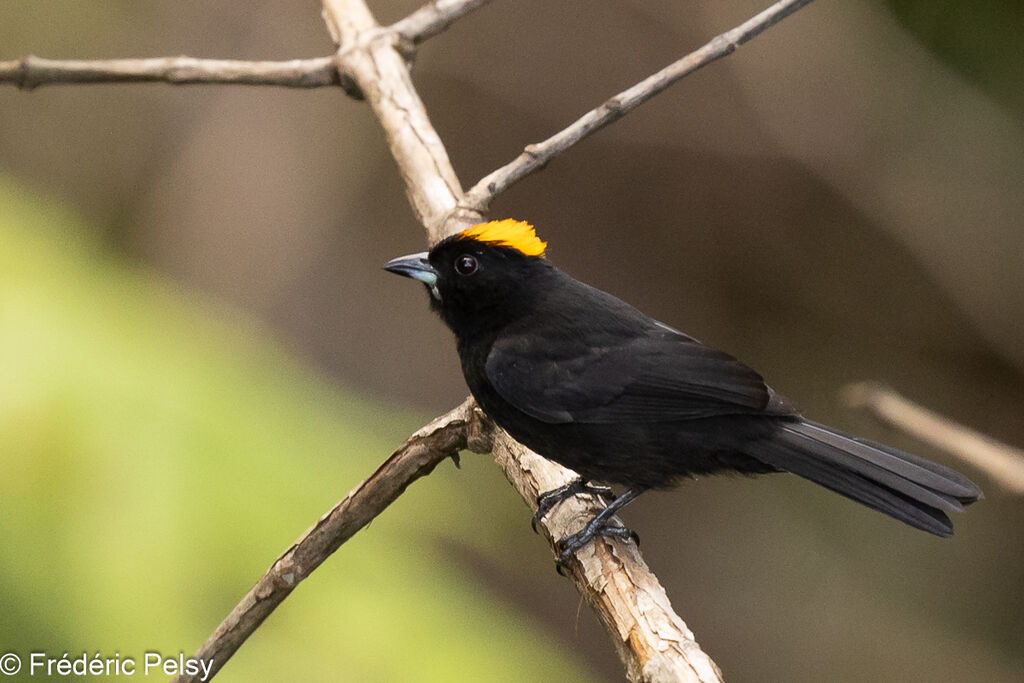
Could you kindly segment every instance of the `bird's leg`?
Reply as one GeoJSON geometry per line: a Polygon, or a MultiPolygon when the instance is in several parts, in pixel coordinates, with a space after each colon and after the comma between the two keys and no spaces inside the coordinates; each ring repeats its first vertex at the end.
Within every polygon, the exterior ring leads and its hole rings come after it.
{"type": "Polygon", "coordinates": [[[614,495],[610,487],[596,486],[587,483],[581,477],[577,477],[568,483],[560,487],[545,492],[539,495],[537,499],[538,509],[532,518],[531,523],[534,532],[537,533],[537,525],[548,513],[554,506],[571,497],[580,494],[590,494],[600,498],[614,499],[614,495]]]}
{"type": "Polygon", "coordinates": [[[609,522],[616,513],[646,490],[642,487],[632,487],[614,500],[603,510],[594,517],[581,531],[561,539],[557,544],[560,551],[556,564],[560,574],[571,556],[597,536],[613,536],[623,538],[631,538],[639,545],[639,540],[636,534],[627,528],[616,526],[609,526],[609,522]]]}

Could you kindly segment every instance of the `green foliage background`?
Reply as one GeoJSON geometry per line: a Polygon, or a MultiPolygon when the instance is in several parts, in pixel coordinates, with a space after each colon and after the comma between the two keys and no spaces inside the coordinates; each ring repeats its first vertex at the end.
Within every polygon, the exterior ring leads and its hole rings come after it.
{"type": "MultiPolygon", "coordinates": [[[[273,560],[305,527],[373,469],[424,417],[364,401],[325,385],[245,318],[213,305],[201,303],[147,271],[127,266],[89,241],[79,218],[7,180],[0,179],[0,442],[3,452],[0,486],[0,643],[25,658],[34,650],[59,658],[69,647],[142,660],[146,651],[190,654],[273,560]]],[[[587,673],[521,612],[468,579],[442,548],[440,534],[468,540],[485,553],[505,527],[494,518],[501,505],[474,506],[471,482],[490,475],[470,462],[459,478],[436,475],[413,489],[296,590],[222,672],[223,680],[494,681],[583,680],[587,673]]]]}

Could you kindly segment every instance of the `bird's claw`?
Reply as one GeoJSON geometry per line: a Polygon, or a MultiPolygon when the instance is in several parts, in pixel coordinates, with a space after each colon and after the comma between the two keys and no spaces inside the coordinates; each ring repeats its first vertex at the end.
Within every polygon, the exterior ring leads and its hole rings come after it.
{"type": "Polygon", "coordinates": [[[571,497],[581,494],[589,494],[601,499],[614,499],[614,493],[610,488],[603,486],[597,486],[586,483],[582,478],[578,477],[564,485],[540,494],[537,499],[538,508],[531,520],[531,526],[534,532],[538,532],[537,525],[556,505],[571,497]]]}
{"type": "Polygon", "coordinates": [[[594,529],[589,525],[582,530],[559,540],[556,545],[556,549],[559,553],[556,562],[556,571],[563,577],[569,561],[575,554],[579,550],[596,537],[619,538],[626,540],[632,540],[638,547],[640,543],[639,536],[629,528],[618,526],[600,526],[594,529]]]}

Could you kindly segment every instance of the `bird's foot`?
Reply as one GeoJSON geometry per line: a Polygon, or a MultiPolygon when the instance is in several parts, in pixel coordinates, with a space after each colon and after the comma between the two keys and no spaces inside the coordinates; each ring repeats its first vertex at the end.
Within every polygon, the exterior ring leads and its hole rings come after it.
{"type": "Polygon", "coordinates": [[[537,533],[537,525],[550,511],[556,505],[571,497],[581,494],[590,494],[600,499],[614,499],[614,494],[610,488],[602,486],[594,486],[584,481],[581,477],[577,477],[568,483],[558,488],[547,491],[539,495],[537,499],[538,509],[531,519],[531,526],[534,532],[537,533]]]}
{"type": "Polygon", "coordinates": [[[635,487],[629,489],[610,503],[587,524],[581,531],[561,539],[556,545],[556,549],[559,553],[556,562],[556,568],[562,576],[570,558],[581,548],[590,542],[596,536],[626,538],[631,539],[639,546],[639,537],[629,529],[612,523],[615,514],[642,493],[645,489],[641,487],[635,487]]]}
{"type": "Polygon", "coordinates": [[[583,530],[562,539],[557,543],[556,548],[559,553],[556,563],[556,569],[560,575],[564,575],[569,561],[576,552],[586,545],[596,537],[619,538],[626,540],[632,540],[638,547],[640,543],[639,536],[633,531],[625,527],[610,524],[608,519],[599,521],[596,517],[583,530]]]}

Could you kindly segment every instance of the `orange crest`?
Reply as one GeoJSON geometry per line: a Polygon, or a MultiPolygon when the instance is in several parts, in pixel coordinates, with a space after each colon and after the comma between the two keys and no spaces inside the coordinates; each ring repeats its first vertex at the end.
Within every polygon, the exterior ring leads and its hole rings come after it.
{"type": "Polygon", "coordinates": [[[536,236],[533,226],[528,223],[511,219],[505,219],[475,225],[459,233],[459,239],[472,239],[482,242],[515,249],[527,256],[543,256],[546,249],[546,243],[542,241],[536,236]]]}

